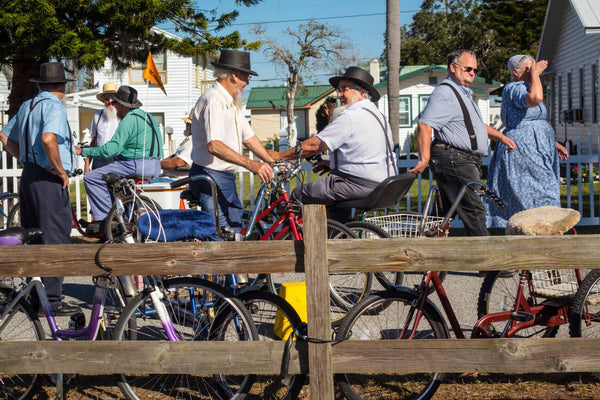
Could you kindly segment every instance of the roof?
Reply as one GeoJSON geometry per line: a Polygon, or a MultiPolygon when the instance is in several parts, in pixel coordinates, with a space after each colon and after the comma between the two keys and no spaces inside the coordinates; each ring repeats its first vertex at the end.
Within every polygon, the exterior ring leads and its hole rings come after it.
{"type": "MultiPolygon", "coordinates": [[[[441,72],[445,74],[447,73],[447,67],[443,65],[430,64],[432,65],[423,65],[401,66],[399,72],[399,82],[427,72],[432,71],[441,72]]],[[[503,87],[502,83],[491,79],[478,76],[476,76],[474,82],[485,84],[495,87],[503,87]]],[[[375,85],[375,88],[387,88],[387,71],[384,71],[384,78],[380,83],[375,85]]],[[[470,88],[475,92],[482,93],[484,92],[475,88],[470,88]]]]}
{"type": "MultiPolygon", "coordinates": [[[[279,107],[286,107],[287,103],[286,94],[288,87],[284,86],[278,87],[255,87],[251,89],[246,106],[247,109],[271,109],[279,107]]],[[[314,85],[296,89],[294,108],[310,108],[316,102],[333,93],[334,89],[331,85],[314,85]]]]}
{"type": "Polygon", "coordinates": [[[581,23],[584,35],[600,34],[600,2],[597,0],[549,0],[538,52],[538,59],[548,59],[550,63],[549,55],[551,55],[558,38],[560,31],[558,28],[562,22],[563,16],[566,12],[567,7],[572,7],[581,23]]]}

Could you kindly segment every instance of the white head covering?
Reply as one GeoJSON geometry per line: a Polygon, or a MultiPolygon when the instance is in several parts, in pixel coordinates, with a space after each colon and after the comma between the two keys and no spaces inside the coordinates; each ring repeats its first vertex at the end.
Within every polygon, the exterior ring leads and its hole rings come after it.
{"type": "Polygon", "coordinates": [[[509,72],[512,74],[513,69],[517,68],[522,59],[528,56],[524,55],[520,54],[521,55],[517,55],[510,57],[507,64],[509,72]]]}

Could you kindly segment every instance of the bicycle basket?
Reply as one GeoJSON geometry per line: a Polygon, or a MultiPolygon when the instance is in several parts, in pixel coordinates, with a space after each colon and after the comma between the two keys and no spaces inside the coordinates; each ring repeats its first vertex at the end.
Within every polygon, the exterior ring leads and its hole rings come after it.
{"type": "MultiPolygon", "coordinates": [[[[421,214],[410,212],[404,212],[402,213],[385,215],[381,216],[365,218],[365,221],[377,225],[383,229],[393,238],[419,237],[419,226],[422,218],[421,214]]],[[[442,217],[428,216],[424,228],[427,229],[431,229],[437,227],[445,219],[442,217]]]]}
{"type": "Polygon", "coordinates": [[[575,272],[574,270],[561,270],[548,269],[544,270],[531,270],[532,275],[533,293],[537,296],[548,298],[560,298],[574,296],[578,289],[578,284],[575,272]]]}

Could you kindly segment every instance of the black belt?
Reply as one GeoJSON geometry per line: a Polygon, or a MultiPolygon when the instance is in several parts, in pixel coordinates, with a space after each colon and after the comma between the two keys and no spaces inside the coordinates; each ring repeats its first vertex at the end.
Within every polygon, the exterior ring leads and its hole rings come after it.
{"type": "Polygon", "coordinates": [[[434,139],[432,142],[432,146],[439,147],[447,149],[452,149],[459,152],[472,156],[481,158],[484,157],[480,154],[469,150],[460,149],[454,146],[444,142],[438,139],[434,139]]]}

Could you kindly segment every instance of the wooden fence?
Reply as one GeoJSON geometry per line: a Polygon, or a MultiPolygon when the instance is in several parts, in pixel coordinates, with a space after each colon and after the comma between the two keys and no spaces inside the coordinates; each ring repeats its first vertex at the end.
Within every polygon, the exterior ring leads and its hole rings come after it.
{"type": "MultiPolygon", "coordinates": [[[[328,272],[439,270],[465,271],[532,268],[596,268],[600,259],[599,235],[535,237],[528,236],[428,239],[326,240],[325,212],[323,206],[307,206],[303,210],[305,241],[225,242],[135,244],[114,244],[103,249],[103,263],[114,270],[114,275],[151,274],[264,273],[306,271],[309,336],[330,340],[328,272]]],[[[600,339],[507,339],[465,340],[447,339],[422,341],[348,341],[337,344],[297,342],[291,356],[290,373],[310,373],[311,399],[333,400],[334,374],[354,372],[488,372],[515,374],[535,372],[591,372],[600,369],[600,339]]],[[[71,342],[0,342],[0,374],[25,373],[78,373],[83,374],[146,373],[242,374],[251,373],[275,374],[279,372],[284,348],[284,342],[129,342],[125,341],[71,342]]],[[[91,276],[99,272],[93,261],[98,245],[71,245],[37,246],[34,252],[26,246],[4,246],[0,262],[0,276],[91,276]]]]}

